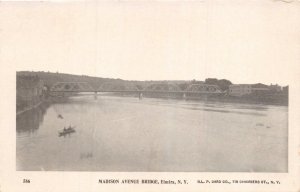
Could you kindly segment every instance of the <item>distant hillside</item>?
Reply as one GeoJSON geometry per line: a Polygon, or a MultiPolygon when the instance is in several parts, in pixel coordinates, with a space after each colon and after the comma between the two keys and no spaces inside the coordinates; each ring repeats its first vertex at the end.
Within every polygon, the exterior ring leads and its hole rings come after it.
{"type": "Polygon", "coordinates": [[[87,76],[83,75],[74,75],[62,73],[41,72],[39,72],[21,71],[16,73],[18,74],[16,75],[33,76],[37,76],[42,80],[44,81],[45,85],[50,87],[57,82],[88,82],[92,87],[97,88],[102,84],[105,83],[115,83],[119,82],[122,83],[126,82],[126,81],[119,79],[104,78],[87,76]]]}
{"type": "Polygon", "coordinates": [[[92,87],[96,89],[100,86],[105,83],[110,83],[126,85],[127,84],[134,84],[138,86],[139,87],[143,88],[151,84],[162,83],[174,83],[179,85],[185,87],[192,81],[176,80],[152,81],[131,81],[119,79],[105,78],[88,76],[84,75],[76,75],[61,73],[44,72],[38,71],[40,72],[28,71],[21,71],[16,73],[18,74],[16,75],[33,76],[37,76],[42,80],[43,80],[46,86],[50,87],[57,82],[85,82],[89,83],[92,87]]]}

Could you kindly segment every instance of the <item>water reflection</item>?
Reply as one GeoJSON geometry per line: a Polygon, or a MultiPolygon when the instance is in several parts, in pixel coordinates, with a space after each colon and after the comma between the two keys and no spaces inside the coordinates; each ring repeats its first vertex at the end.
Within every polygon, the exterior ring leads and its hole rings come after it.
{"type": "Polygon", "coordinates": [[[198,103],[187,101],[183,103],[179,102],[175,100],[167,100],[163,102],[150,102],[147,104],[154,105],[158,105],[176,108],[180,108],[184,109],[193,110],[205,111],[223,113],[228,113],[244,115],[265,116],[267,115],[264,112],[268,110],[268,107],[264,106],[260,106],[242,105],[241,106],[236,104],[234,105],[230,104],[218,103],[219,102],[213,103],[198,103]]]}
{"type": "Polygon", "coordinates": [[[43,123],[44,117],[46,115],[47,109],[48,109],[50,105],[47,103],[43,103],[38,107],[31,109],[33,110],[25,111],[24,113],[17,115],[16,120],[16,129],[18,134],[27,133],[31,134],[36,132],[39,128],[42,123],[43,123]]]}
{"type": "Polygon", "coordinates": [[[17,163],[17,170],[90,171],[210,171],[232,171],[287,172],[287,123],[288,107],[204,102],[147,98],[141,99],[129,97],[114,97],[100,95],[96,101],[93,96],[71,97],[67,101],[45,105],[17,116],[17,147],[16,151],[17,163]],[[67,126],[75,126],[76,132],[59,137],[59,133],[67,126]]]}
{"type": "Polygon", "coordinates": [[[211,109],[205,108],[189,107],[185,107],[185,109],[197,110],[208,111],[212,112],[227,113],[231,113],[238,114],[247,115],[262,116],[266,116],[266,114],[264,114],[253,112],[244,112],[238,111],[240,112],[229,110],[225,110],[211,109]]]}

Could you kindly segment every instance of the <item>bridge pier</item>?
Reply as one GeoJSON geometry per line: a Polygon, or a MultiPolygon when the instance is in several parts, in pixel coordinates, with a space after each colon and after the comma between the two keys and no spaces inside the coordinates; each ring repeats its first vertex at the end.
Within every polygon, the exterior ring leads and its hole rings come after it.
{"type": "Polygon", "coordinates": [[[183,93],[183,99],[186,100],[186,93],[183,93]]]}
{"type": "Polygon", "coordinates": [[[97,92],[94,92],[94,99],[97,100],[98,96],[97,97],[97,92]]]}
{"type": "Polygon", "coordinates": [[[143,97],[143,93],[141,92],[139,92],[139,99],[140,101],[143,97]]]}

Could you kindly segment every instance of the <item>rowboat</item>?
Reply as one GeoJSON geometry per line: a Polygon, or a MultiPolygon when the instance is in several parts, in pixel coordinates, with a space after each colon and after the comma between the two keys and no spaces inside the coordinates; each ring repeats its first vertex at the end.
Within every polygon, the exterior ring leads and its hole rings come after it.
{"type": "Polygon", "coordinates": [[[69,134],[75,132],[76,132],[74,128],[76,127],[70,127],[66,129],[64,129],[64,130],[59,132],[59,136],[63,136],[67,134],[69,134]]]}

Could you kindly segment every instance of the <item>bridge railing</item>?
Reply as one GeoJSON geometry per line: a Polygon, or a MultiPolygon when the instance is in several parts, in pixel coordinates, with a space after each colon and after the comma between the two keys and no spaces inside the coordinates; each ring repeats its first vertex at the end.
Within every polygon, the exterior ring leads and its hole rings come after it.
{"type": "Polygon", "coordinates": [[[217,87],[219,86],[202,84],[198,85],[193,84],[189,86],[188,86],[186,90],[181,90],[181,89],[178,85],[174,84],[152,84],[148,86],[143,89],[139,89],[139,87],[138,86],[133,84],[129,85],[122,84],[116,83],[106,83],[102,85],[97,89],[92,88],[87,82],[58,82],[51,87],[50,91],[53,92],[125,92],[148,93],[186,93],[186,94],[190,93],[217,94],[224,93],[217,87]]]}

